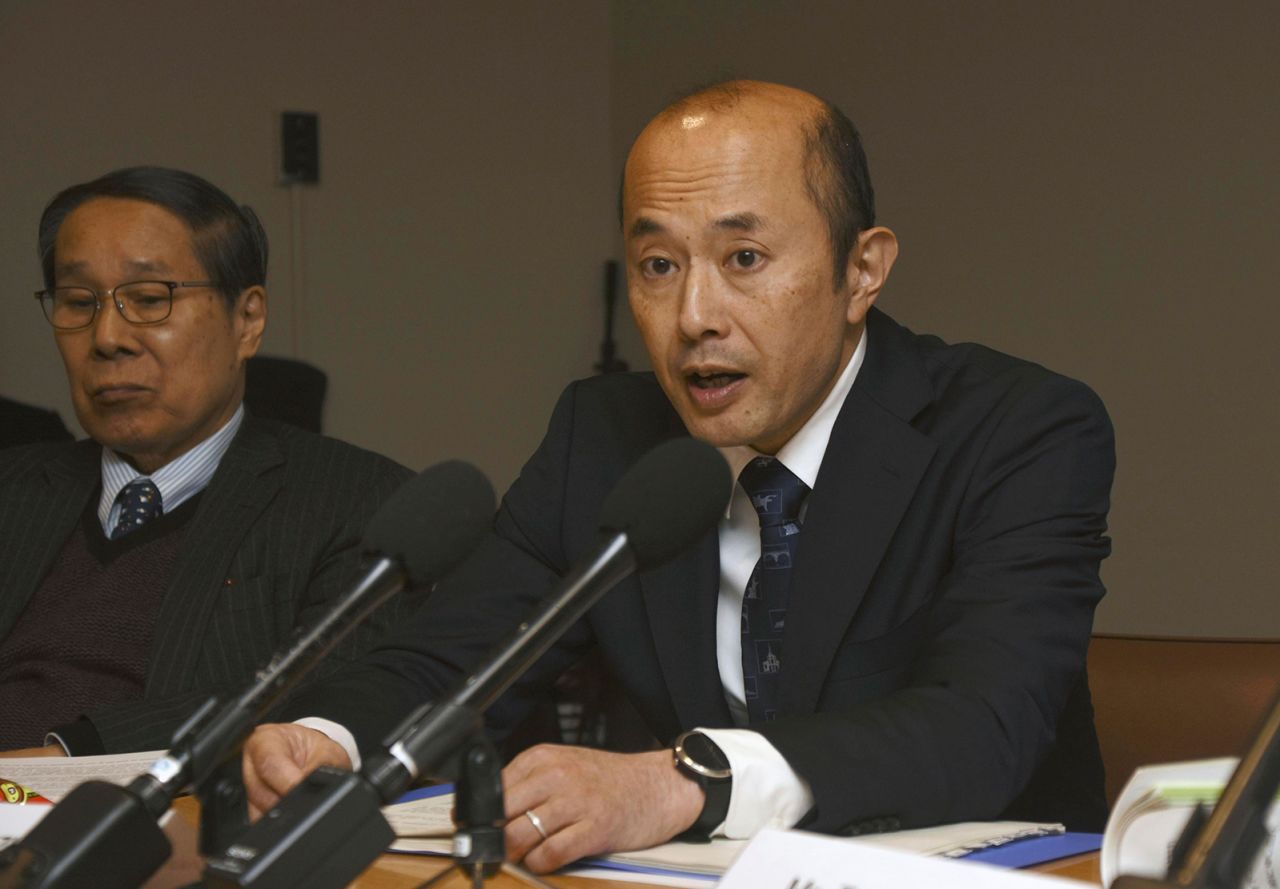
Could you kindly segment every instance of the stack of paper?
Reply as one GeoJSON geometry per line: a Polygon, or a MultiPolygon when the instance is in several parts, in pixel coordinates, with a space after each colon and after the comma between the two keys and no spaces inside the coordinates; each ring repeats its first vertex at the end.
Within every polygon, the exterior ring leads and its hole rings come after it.
{"type": "MultiPolygon", "coordinates": [[[[1040,824],[1025,822],[970,822],[917,830],[912,830],[833,840],[840,843],[893,849],[925,856],[954,857],[1028,838],[1061,834],[1065,831],[1061,824],[1040,824]]],[[[669,843],[645,850],[613,854],[580,862],[583,866],[612,868],[649,874],[664,872],[715,877],[725,873],[748,845],[748,841],[717,838],[711,844],[669,843]]],[[[397,836],[392,851],[447,855],[451,853],[453,795],[447,786],[415,792],[410,800],[384,808],[383,812],[397,836]]]]}
{"type": "MultiPolygon", "coordinates": [[[[1239,761],[1235,757],[1142,767],[1136,771],[1117,800],[1106,829],[1101,859],[1102,884],[1107,887],[1120,874],[1163,879],[1167,870],[1172,849],[1197,804],[1213,807],[1239,761]]],[[[1263,846],[1252,872],[1241,889],[1272,889],[1280,884],[1280,804],[1272,806],[1267,820],[1272,836],[1263,846]]]]}

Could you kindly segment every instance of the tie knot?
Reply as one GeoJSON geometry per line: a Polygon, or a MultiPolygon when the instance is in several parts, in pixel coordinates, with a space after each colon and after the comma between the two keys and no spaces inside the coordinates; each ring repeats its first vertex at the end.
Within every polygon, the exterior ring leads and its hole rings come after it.
{"type": "Polygon", "coordinates": [[[120,511],[112,537],[119,538],[139,528],[161,512],[161,496],[157,487],[150,479],[140,478],[129,483],[121,491],[117,498],[120,505],[120,511]]]}
{"type": "Polygon", "coordinates": [[[739,482],[749,497],[763,527],[798,521],[800,508],[809,490],[808,486],[776,459],[771,457],[757,457],[748,463],[740,475],[739,482]]]}

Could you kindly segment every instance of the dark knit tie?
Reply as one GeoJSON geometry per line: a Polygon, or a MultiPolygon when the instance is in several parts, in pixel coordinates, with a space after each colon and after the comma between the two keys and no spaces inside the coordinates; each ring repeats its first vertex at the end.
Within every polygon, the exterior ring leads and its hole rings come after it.
{"type": "Polygon", "coordinates": [[[161,495],[153,482],[145,478],[140,478],[126,485],[121,491],[117,498],[120,504],[119,514],[111,539],[118,539],[136,530],[161,513],[161,495]]]}
{"type": "Polygon", "coordinates": [[[777,716],[781,645],[785,624],[792,567],[800,530],[799,512],[809,487],[773,457],[754,458],[743,470],[739,480],[759,516],[761,529],[761,554],[745,589],[742,614],[742,655],[745,696],[751,723],[771,721],[777,716]]]}

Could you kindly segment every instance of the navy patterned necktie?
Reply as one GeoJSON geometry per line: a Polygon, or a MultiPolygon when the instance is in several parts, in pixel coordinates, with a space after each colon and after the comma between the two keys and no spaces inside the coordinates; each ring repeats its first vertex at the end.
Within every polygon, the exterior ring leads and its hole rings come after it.
{"type": "Polygon", "coordinates": [[[760,519],[761,533],[761,555],[748,581],[744,594],[741,622],[744,688],[750,723],[772,721],[777,716],[781,646],[787,609],[792,566],[800,530],[799,511],[809,491],[808,486],[773,457],[757,457],[742,470],[739,482],[748,495],[760,519]]]}
{"type": "Polygon", "coordinates": [[[151,479],[139,478],[126,485],[121,491],[117,498],[120,504],[120,511],[110,539],[118,539],[136,530],[161,513],[161,494],[151,479]]]}

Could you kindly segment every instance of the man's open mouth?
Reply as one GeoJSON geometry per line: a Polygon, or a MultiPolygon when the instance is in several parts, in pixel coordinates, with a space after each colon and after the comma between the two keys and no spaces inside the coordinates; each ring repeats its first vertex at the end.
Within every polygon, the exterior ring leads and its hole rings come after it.
{"type": "Polygon", "coordinates": [[[691,384],[697,388],[706,389],[722,388],[746,376],[745,374],[739,373],[720,372],[705,374],[694,372],[689,377],[691,384]]]}

